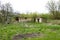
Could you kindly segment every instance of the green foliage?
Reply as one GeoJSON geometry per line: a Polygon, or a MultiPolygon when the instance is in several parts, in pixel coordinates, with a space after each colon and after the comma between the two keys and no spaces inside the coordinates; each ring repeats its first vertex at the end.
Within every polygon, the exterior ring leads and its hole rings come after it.
{"type": "Polygon", "coordinates": [[[49,16],[51,15],[47,14],[42,14],[39,16],[46,19],[50,19],[49,16]]]}
{"type": "Polygon", "coordinates": [[[60,40],[60,36],[59,38],[60,34],[60,25],[48,25],[44,23],[40,24],[42,23],[33,23],[29,22],[31,23],[20,23],[10,24],[6,24],[4,25],[0,24],[0,40],[12,40],[13,36],[17,34],[21,34],[32,33],[43,33],[43,36],[31,38],[25,38],[27,39],[24,38],[23,40],[60,40]],[[28,25],[28,27],[25,26],[28,25]]]}

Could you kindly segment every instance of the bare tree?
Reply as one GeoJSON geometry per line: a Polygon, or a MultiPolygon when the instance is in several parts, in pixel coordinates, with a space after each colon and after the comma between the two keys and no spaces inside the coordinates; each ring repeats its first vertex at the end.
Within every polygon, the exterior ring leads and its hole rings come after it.
{"type": "Polygon", "coordinates": [[[58,8],[59,13],[60,11],[60,2],[59,0],[57,4],[58,8]]]}
{"type": "Polygon", "coordinates": [[[12,10],[12,8],[10,4],[8,3],[5,4],[6,16],[6,23],[9,23],[10,21],[12,10]]]}
{"type": "Polygon", "coordinates": [[[11,3],[5,3],[7,4],[2,4],[1,6],[1,10],[2,16],[3,18],[2,17],[3,23],[9,23],[10,21],[13,10],[10,4],[11,3]]]}
{"type": "Polygon", "coordinates": [[[57,16],[57,6],[55,2],[56,1],[51,0],[50,3],[49,1],[47,7],[49,11],[53,16],[56,20],[57,16]]]}

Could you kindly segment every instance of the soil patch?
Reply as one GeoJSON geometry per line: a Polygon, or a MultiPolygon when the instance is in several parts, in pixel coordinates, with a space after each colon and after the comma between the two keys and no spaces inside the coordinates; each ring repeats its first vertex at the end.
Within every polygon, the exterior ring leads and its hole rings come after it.
{"type": "Polygon", "coordinates": [[[29,33],[25,34],[19,34],[14,36],[13,39],[14,40],[19,40],[17,39],[21,40],[23,38],[27,38],[31,37],[29,38],[36,37],[40,37],[45,36],[41,33],[29,33]]]}

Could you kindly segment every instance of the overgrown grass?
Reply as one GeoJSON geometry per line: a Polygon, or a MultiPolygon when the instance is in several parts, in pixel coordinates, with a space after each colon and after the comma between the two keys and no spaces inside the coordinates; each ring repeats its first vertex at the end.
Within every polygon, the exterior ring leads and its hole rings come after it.
{"type": "Polygon", "coordinates": [[[21,40],[60,40],[60,25],[50,25],[43,23],[34,23],[28,22],[30,23],[20,23],[10,24],[6,24],[4,25],[0,24],[0,40],[12,40],[13,36],[17,34],[21,34],[32,33],[42,33],[46,36],[41,37],[29,38],[24,39],[24,38],[21,40]]]}

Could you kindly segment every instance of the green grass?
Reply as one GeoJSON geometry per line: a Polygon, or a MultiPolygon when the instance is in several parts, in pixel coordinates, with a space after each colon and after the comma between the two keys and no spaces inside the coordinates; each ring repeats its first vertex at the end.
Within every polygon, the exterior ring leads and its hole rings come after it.
{"type": "Polygon", "coordinates": [[[21,40],[60,40],[60,25],[50,25],[43,23],[33,23],[29,22],[31,23],[20,23],[10,24],[6,24],[4,25],[0,24],[0,40],[12,40],[12,37],[17,34],[21,34],[32,33],[39,33],[39,32],[44,34],[46,36],[41,37],[29,38],[24,39],[24,38],[21,40]],[[26,26],[27,24],[27,28],[26,26]]]}

